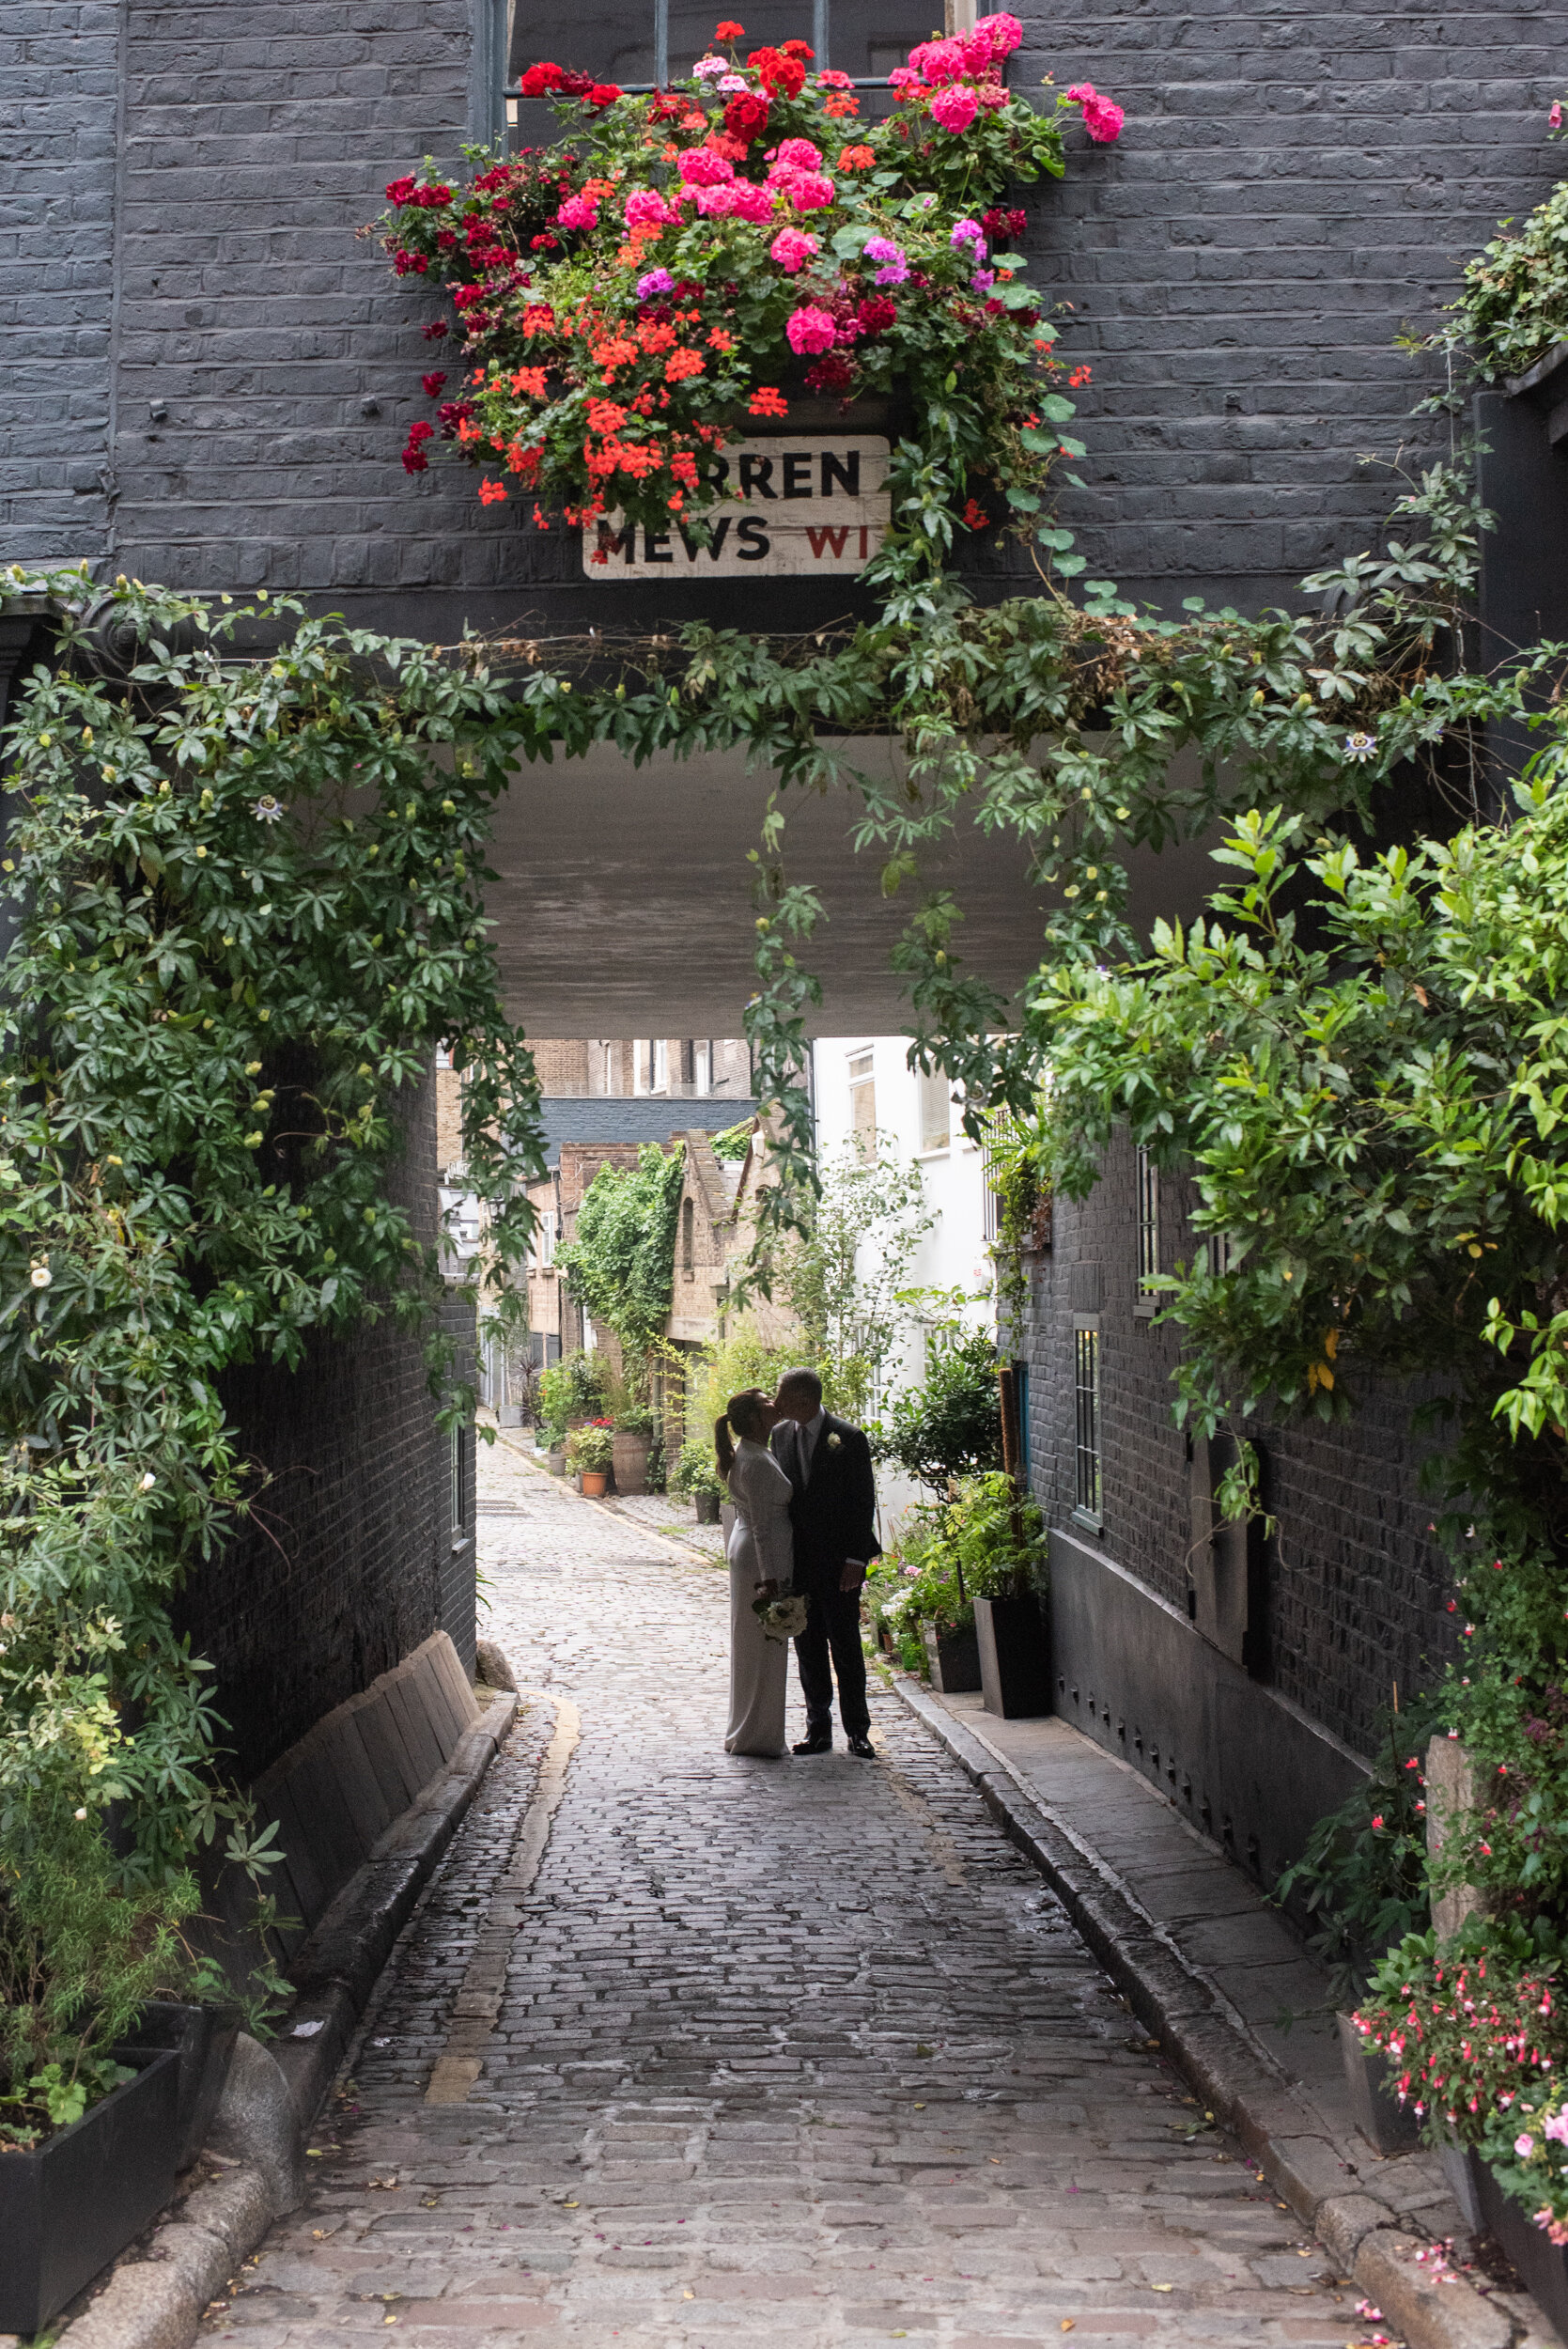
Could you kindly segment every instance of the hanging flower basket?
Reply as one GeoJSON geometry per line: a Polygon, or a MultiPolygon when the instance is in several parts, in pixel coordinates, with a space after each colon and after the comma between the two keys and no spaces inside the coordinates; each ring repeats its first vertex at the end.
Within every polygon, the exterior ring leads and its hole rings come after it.
{"type": "Polygon", "coordinates": [[[891,77],[901,103],[890,119],[863,126],[847,75],[810,70],[814,53],[799,39],[740,54],[741,27],[726,23],[683,86],[641,99],[546,63],[522,76],[524,95],[551,97],[569,135],[559,147],[490,162],[463,188],[428,176],[394,180],[380,229],[397,273],[429,276],[450,289],[456,317],[425,329],[458,364],[423,377],[436,417],[413,424],[402,460],[411,474],[446,452],[479,468],[482,501],[524,500],[541,528],[558,507],[575,528],[613,518],[708,542],[710,517],[739,494],[722,455],[725,443],[789,414],[791,393],[845,403],[899,391],[918,428],[894,446],[891,477],[893,549],[939,562],[958,529],[1034,528],[1052,464],[1082,447],[1062,434],[1074,413],[1039,293],[1021,281],[1023,212],[1001,202],[1011,183],[1063,174],[1063,125],[1079,110],[1092,138],[1108,144],[1121,132],[1121,111],[1085,84],[1041,111],[1007,92],[1001,68],[1022,35],[1017,19],[1000,13],[963,36],[924,43],[891,77]]]}

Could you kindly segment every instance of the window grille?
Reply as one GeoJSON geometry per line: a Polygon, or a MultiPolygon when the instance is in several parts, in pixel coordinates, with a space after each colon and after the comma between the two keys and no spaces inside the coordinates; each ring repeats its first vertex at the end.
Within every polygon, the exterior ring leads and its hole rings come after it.
{"type": "Polygon", "coordinates": [[[982,1164],[984,1191],[983,1206],[984,1232],[986,1242],[994,1245],[999,1237],[1001,1218],[1001,1188],[999,1168],[1014,1137],[1013,1120],[1006,1112],[998,1112],[988,1122],[984,1141],[982,1164]]]}
{"type": "Polygon", "coordinates": [[[1137,1225],[1137,1262],[1136,1308],[1147,1314],[1155,1311],[1158,1294],[1154,1285],[1160,1270],[1159,1174],[1149,1148],[1139,1145],[1136,1154],[1137,1225]]]}
{"type": "MultiPolygon", "coordinates": [[[[573,10],[561,0],[540,0],[540,6],[513,11],[508,73],[508,118],[518,121],[517,78],[530,63],[547,59],[596,74],[634,94],[686,77],[699,56],[710,51],[715,15],[709,0],[644,0],[589,12],[573,10]]],[[[802,35],[810,40],[818,69],[830,66],[846,72],[860,86],[884,94],[874,113],[886,111],[886,76],[932,29],[930,18],[907,8],[890,13],[882,0],[814,0],[804,23],[800,0],[759,0],[759,8],[744,13],[747,30],[739,52],[802,35]]],[[[956,29],[968,29],[976,13],[974,0],[958,0],[956,29]]]]}
{"type": "Polygon", "coordinates": [[[862,1159],[869,1162],[876,1158],[877,1112],[873,1052],[866,1050],[850,1055],[847,1066],[851,1129],[854,1143],[862,1159]]]}
{"type": "Polygon", "coordinates": [[[1238,1253],[1235,1242],[1227,1232],[1208,1234],[1204,1241],[1209,1277],[1217,1279],[1225,1277],[1233,1268],[1238,1253]]]}
{"type": "Polygon", "coordinates": [[[1075,1446],[1075,1513],[1099,1526],[1102,1514],[1102,1486],[1100,1439],[1099,1331],[1097,1322],[1079,1322],[1074,1330],[1075,1446]]]}

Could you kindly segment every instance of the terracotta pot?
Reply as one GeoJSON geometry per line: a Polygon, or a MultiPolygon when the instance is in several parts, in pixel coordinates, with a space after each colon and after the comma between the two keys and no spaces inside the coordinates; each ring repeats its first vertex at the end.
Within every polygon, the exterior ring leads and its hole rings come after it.
{"type": "Polygon", "coordinates": [[[605,1496],[608,1486],[608,1470],[594,1471],[585,1470],[581,1472],[581,1489],[584,1497],[598,1498],[605,1496]]]}

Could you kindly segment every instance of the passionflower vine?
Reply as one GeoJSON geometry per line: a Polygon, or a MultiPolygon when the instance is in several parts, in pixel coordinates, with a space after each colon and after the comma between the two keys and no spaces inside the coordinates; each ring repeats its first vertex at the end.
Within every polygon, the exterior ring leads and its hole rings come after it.
{"type": "Polygon", "coordinates": [[[1356,731],[1347,736],[1343,745],[1343,757],[1353,763],[1364,763],[1375,754],[1377,746],[1375,735],[1362,731],[1356,731]]]}
{"type": "Polygon", "coordinates": [[[262,794],[253,805],[252,812],[255,818],[270,825],[274,824],[280,820],[285,812],[284,806],[272,794],[262,794]]]}

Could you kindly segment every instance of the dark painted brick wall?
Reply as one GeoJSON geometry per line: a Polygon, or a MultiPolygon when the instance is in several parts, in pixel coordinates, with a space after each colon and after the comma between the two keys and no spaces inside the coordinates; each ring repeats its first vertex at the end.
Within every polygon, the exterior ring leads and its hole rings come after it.
{"type": "MultiPolygon", "coordinates": [[[[469,0],[211,0],[116,9],[106,0],[14,0],[0,29],[8,203],[0,232],[0,318],[24,319],[6,486],[7,554],[105,553],[116,567],[193,586],[311,588],[413,629],[536,613],[542,625],[653,614],[649,593],[585,585],[571,545],[521,529],[513,507],[479,508],[467,472],[404,476],[396,455],[421,399],[419,324],[439,307],[353,234],[378,210],[384,181],[428,152],[451,162],[465,132],[472,44],[469,0]],[[116,230],[113,80],[116,40],[126,66],[116,230]],[[98,488],[112,412],[113,514],[98,488]],[[114,243],[120,275],[113,317],[107,262],[114,243]]],[[[1398,446],[1420,375],[1391,346],[1403,323],[1428,321],[1466,252],[1546,191],[1557,157],[1543,136],[1568,23],[1560,4],[1476,8],[1262,0],[1198,14],[1164,0],[1089,0],[1084,9],[1035,11],[1015,78],[1092,78],[1128,108],[1123,142],[1095,149],[1075,130],[1069,177],[1030,198],[1037,270],[1072,310],[1064,348],[1096,370],[1084,402],[1087,488],[1065,500],[1094,569],[1167,599],[1190,590],[1258,602],[1287,592],[1304,568],[1363,543],[1389,497],[1388,477],[1356,460],[1398,446]]],[[[812,595],[844,610],[841,583],[769,584],[770,624],[804,622],[812,595]]],[[[699,591],[659,590],[660,606],[700,608],[699,591]]],[[[739,617],[727,586],[717,617],[739,617]]]]}
{"type": "MultiPolygon", "coordinates": [[[[187,1593],[183,1616],[195,1644],[216,1666],[218,1694],[242,1777],[254,1777],[324,1714],[393,1665],[438,1627],[446,1627],[470,1669],[474,1651],[474,1547],[453,1548],[450,1439],[437,1431],[419,1344],[384,1322],[346,1342],[318,1342],[297,1374],[262,1366],[232,1375],[223,1390],[245,1453],[272,1480],[256,1500],[251,1523],[187,1593]]],[[[423,1086],[411,1118],[406,1157],[389,1190],[412,1209],[421,1237],[433,1238],[436,1219],[434,1083],[423,1086]]],[[[471,1535],[474,1522],[472,1435],[463,1439],[463,1519],[471,1535]]],[[[445,1317],[471,1354],[473,1317],[451,1306],[445,1317]]]]}
{"type": "MultiPolygon", "coordinates": [[[[1381,1709],[1435,1679],[1452,1649],[1446,1571],[1426,1532],[1431,1518],[1418,1487],[1422,1447],[1409,1430],[1409,1394],[1374,1389],[1348,1430],[1310,1423],[1249,1428],[1264,1455],[1266,1501],[1281,1528],[1268,1550],[1261,1677],[1361,1753],[1372,1750],[1381,1709]]],[[[1030,1476],[1052,1526],[1072,1528],[1075,1497],[1072,1269],[1075,1261],[1099,1266],[1104,1531],[1086,1538],[1185,1613],[1189,1531],[1187,1441],[1172,1417],[1179,1334],[1135,1315],[1135,1212],[1132,1148],[1123,1136],[1109,1153],[1105,1177],[1082,1206],[1056,1203],[1053,1251],[1035,1267],[1030,1329],[1030,1476]]],[[[1162,1177],[1162,1268],[1191,1259],[1194,1248],[1180,1177],[1162,1177]]]]}
{"type": "Polygon", "coordinates": [[[0,14],[0,563],[96,559],[105,552],[108,519],[112,315],[119,9],[113,0],[9,0],[0,14]]]}

